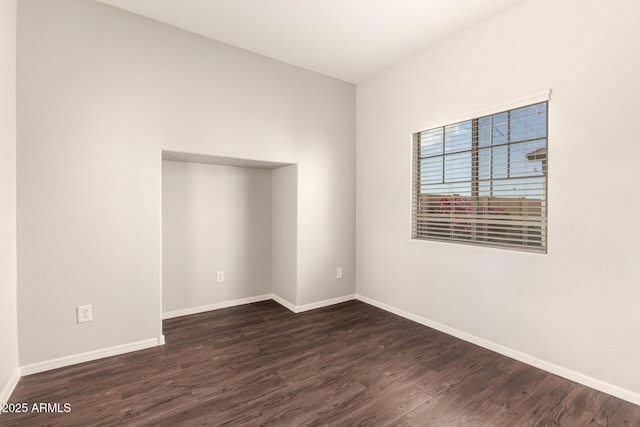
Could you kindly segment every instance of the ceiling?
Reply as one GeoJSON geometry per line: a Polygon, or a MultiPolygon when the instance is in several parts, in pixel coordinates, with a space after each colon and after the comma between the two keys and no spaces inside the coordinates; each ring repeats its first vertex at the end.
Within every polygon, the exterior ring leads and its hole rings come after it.
{"type": "Polygon", "coordinates": [[[137,14],[278,60],[353,83],[358,83],[452,35],[523,0],[246,0],[96,0],[137,14]]]}

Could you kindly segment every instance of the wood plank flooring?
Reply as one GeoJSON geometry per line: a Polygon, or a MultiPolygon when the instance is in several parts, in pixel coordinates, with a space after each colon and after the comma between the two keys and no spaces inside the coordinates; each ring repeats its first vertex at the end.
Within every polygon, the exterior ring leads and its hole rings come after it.
{"type": "Polygon", "coordinates": [[[357,301],[353,301],[295,315],[272,300],[164,321],[166,342],[163,346],[55,370],[22,378],[9,402],[71,404],[70,413],[0,414],[0,425],[11,426],[215,425],[338,426],[359,425],[384,426],[640,426],[640,407],[537,369],[357,301]]]}

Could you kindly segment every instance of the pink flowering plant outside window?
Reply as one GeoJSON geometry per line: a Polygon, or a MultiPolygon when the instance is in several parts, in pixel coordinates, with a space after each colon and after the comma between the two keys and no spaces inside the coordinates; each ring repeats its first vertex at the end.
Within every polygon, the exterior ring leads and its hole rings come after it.
{"type": "Polygon", "coordinates": [[[439,211],[443,213],[447,213],[451,215],[451,221],[449,226],[452,233],[456,233],[460,232],[462,233],[471,231],[471,222],[465,222],[464,216],[472,211],[471,201],[458,197],[440,197],[439,211]]]}
{"type": "MultiPolygon", "coordinates": [[[[473,224],[468,217],[474,214],[473,205],[471,198],[452,195],[453,196],[441,197],[439,203],[435,210],[439,213],[448,215],[449,220],[443,221],[443,225],[448,228],[451,234],[461,238],[469,238],[473,230],[473,224]]],[[[474,213],[486,213],[489,215],[499,215],[503,213],[505,209],[498,207],[484,207],[480,204],[474,213]]],[[[496,229],[490,225],[481,233],[477,230],[480,234],[484,234],[486,237],[490,237],[491,232],[496,229]]],[[[476,224],[476,228],[479,228],[476,224]]]]}

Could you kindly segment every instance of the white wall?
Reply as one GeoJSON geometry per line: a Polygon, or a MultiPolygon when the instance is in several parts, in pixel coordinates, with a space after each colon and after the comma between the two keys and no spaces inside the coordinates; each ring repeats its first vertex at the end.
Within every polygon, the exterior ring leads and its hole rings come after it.
{"type": "Polygon", "coordinates": [[[292,165],[279,168],[273,170],[272,175],[272,273],[273,293],[294,306],[298,305],[297,252],[298,245],[297,240],[298,221],[297,212],[298,199],[297,188],[297,165],[292,165]]]}
{"type": "Polygon", "coordinates": [[[640,39],[637,28],[640,6],[636,0],[584,1],[530,0],[470,29],[358,86],[357,97],[357,290],[359,294],[582,375],[621,388],[620,394],[640,401],[640,309],[640,262],[640,228],[635,220],[640,204],[635,186],[640,182],[640,145],[634,129],[639,114],[640,84],[640,39]],[[410,240],[410,131],[417,126],[532,94],[550,87],[553,91],[549,107],[549,247],[547,255],[428,242],[410,240]]]}
{"type": "Polygon", "coordinates": [[[344,264],[345,270],[354,272],[354,189],[355,86],[284,64],[88,0],[20,0],[18,21],[18,215],[19,335],[21,364],[31,364],[59,357],[158,337],[161,333],[161,150],[298,164],[298,191],[307,195],[298,205],[298,248],[299,300],[336,297],[354,292],[353,275],[339,282],[331,279],[336,263],[344,264]],[[75,324],[75,305],[93,303],[94,322],[75,324]]]}
{"type": "Polygon", "coordinates": [[[0,1],[0,404],[7,398],[13,381],[17,374],[18,363],[16,273],[16,73],[16,0],[0,1]]]}
{"type": "Polygon", "coordinates": [[[164,160],[162,166],[162,293],[163,313],[179,311],[252,297],[271,294],[271,196],[271,170],[267,169],[169,161],[164,160]],[[216,280],[216,271],[224,271],[224,282],[219,284],[216,280]]]}

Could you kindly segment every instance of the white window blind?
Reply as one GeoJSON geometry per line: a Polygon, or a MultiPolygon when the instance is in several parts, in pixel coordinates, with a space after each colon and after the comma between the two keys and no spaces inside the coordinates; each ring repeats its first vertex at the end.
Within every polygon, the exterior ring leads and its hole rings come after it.
{"type": "Polygon", "coordinates": [[[534,104],[418,132],[413,134],[413,205],[412,238],[417,239],[453,242],[494,247],[518,249],[545,253],[547,246],[547,101],[534,104]]]}

